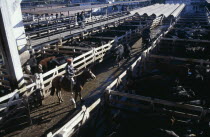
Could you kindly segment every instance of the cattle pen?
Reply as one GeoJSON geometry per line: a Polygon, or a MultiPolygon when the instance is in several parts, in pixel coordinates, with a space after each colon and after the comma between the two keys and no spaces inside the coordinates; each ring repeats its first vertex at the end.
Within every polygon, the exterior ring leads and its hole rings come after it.
{"type": "MultiPolygon", "coordinates": [[[[206,126],[208,126],[210,110],[208,104],[190,104],[190,102],[177,102],[166,99],[157,98],[153,97],[142,96],[141,93],[135,93],[138,91],[130,90],[130,91],[125,89],[126,85],[131,77],[132,78],[139,77],[145,73],[150,71],[154,69],[152,65],[157,61],[169,63],[174,61],[178,63],[177,65],[185,63],[189,63],[194,65],[198,64],[208,69],[208,65],[210,62],[203,56],[199,59],[195,57],[187,58],[180,57],[176,57],[176,55],[183,55],[181,54],[176,54],[176,52],[186,52],[184,48],[177,50],[173,47],[162,48],[161,50],[161,46],[164,46],[164,41],[169,39],[166,38],[175,27],[176,29],[176,23],[180,23],[178,19],[168,30],[162,34],[153,42],[151,47],[145,50],[139,58],[125,71],[106,88],[104,96],[93,103],[88,107],[84,106],[78,114],[64,126],[59,130],[53,134],[49,133],[48,136],[54,136],[59,135],[68,136],[76,132],[77,135],[84,136],[93,134],[88,132],[89,130],[97,136],[105,135],[110,136],[122,136],[135,135],[140,132],[136,126],[132,128],[127,125],[125,125],[123,121],[128,119],[133,120],[132,123],[127,122],[126,124],[132,124],[129,126],[140,124],[135,122],[134,121],[136,120],[141,123],[143,120],[138,121],[136,114],[146,117],[140,113],[144,113],[148,115],[154,114],[152,116],[163,114],[172,115],[176,120],[177,124],[174,129],[179,128],[178,126],[189,126],[188,120],[198,120],[204,123],[206,122],[206,126]],[[91,119],[80,129],[75,129],[78,123],[82,124],[89,118],[91,119]],[[172,50],[173,56],[167,54],[164,56],[160,54],[164,54],[164,48],[168,51],[172,50]],[[119,129],[124,127],[123,126],[127,127],[127,132],[119,129]],[[92,112],[94,107],[96,112],[92,112]],[[97,118],[91,118],[91,116],[95,117],[97,118]],[[135,112],[134,114],[131,112],[135,112]],[[130,117],[134,117],[133,119],[130,117]]],[[[198,43],[206,47],[206,50],[209,54],[207,45],[203,45],[202,43],[209,43],[208,39],[205,40],[197,40],[198,43]]],[[[171,44],[181,41],[189,43],[190,40],[174,39],[171,44]]],[[[203,127],[202,136],[208,136],[208,129],[203,127]]],[[[180,134],[183,134],[184,131],[176,131],[180,134]]],[[[150,135],[147,131],[145,136],[150,135]]],[[[168,133],[168,135],[172,135],[172,133],[168,133]]],[[[167,45],[171,43],[167,43],[167,45]]],[[[188,134],[192,134],[193,132],[188,134]]],[[[179,48],[178,46],[175,47],[179,48]]],[[[186,130],[185,128],[182,129],[186,130]]],[[[161,92],[160,95],[161,98],[161,92]]]]}
{"type": "MultiPolygon", "coordinates": [[[[96,80],[89,81],[84,85],[82,95],[85,102],[77,102],[78,108],[73,110],[72,105],[68,100],[72,93],[63,93],[65,103],[57,104],[57,97],[50,97],[52,81],[55,77],[65,74],[65,68],[66,64],[65,60],[61,64],[49,67],[43,73],[27,74],[24,69],[29,63],[32,58],[22,62],[24,81],[25,79],[25,86],[5,95],[0,98],[0,108],[1,112],[0,119],[1,134],[7,136],[45,136],[49,137],[62,136],[66,137],[71,136],[134,136],[136,132],[140,130],[137,126],[132,129],[126,126],[138,125],[137,123],[145,122],[153,116],[155,134],[169,135],[174,134],[178,136],[189,135],[199,135],[204,136],[209,135],[206,125],[209,121],[210,112],[209,107],[208,92],[208,86],[200,87],[204,82],[205,85],[209,78],[209,33],[209,13],[206,8],[202,12],[196,13],[188,13],[185,4],[155,4],[125,12],[113,13],[108,16],[92,17],[85,21],[88,28],[82,29],[75,25],[75,18],[68,16],[58,19],[54,22],[39,22],[26,26],[28,41],[28,53],[39,61],[52,56],[58,57],[74,57],[74,66],[77,70],[76,75],[79,75],[88,68],[92,69],[97,76],[96,80]],[[131,57],[121,61],[121,65],[117,67],[112,52],[119,44],[128,45],[131,47],[131,57]],[[166,90],[168,85],[161,87],[161,81],[162,79],[176,83],[173,94],[166,90]],[[155,125],[159,118],[173,123],[169,128],[157,127],[161,129],[155,129],[155,125]],[[149,29],[150,33],[151,41],[148,45],[142,42],[144,31],[149,29]],[[152,83],[153,79],[147,80],[147,77],[158,76],[160,85],[152,83]],[[177,128],[184,125],[189,127],[190,132],[184,128],[177,128]],[[179,67],[186,69],[187,73],[180,71],[179,67]],[[200,124],[202,129],[195,130],[194,127],[199,126],[200,124]],[[192,83],[187,83],[185,79],[190,79],[192,83]],[[150,93],[150,89],[157,90],[155,95],[155,91],[150,93]],[[38,26],[38,31],[32,30],[38,26]],[[15,119],[18,124],[14,124],[15,119]],[[193,84],[199,81],[199,84],[193,84]],[[188,25],[189,21],[192,25],[188,25]]],[[[5,68],[0,69],[3,78],[1,82],[6,83],[5,87],[10,87],[7,77],[8,76],[5,68]]],[[[150,125],[145,127],[145,132],[150,132],[150,125]]],[[[143,136],[151,135],[140,131],[143,136]]]]}

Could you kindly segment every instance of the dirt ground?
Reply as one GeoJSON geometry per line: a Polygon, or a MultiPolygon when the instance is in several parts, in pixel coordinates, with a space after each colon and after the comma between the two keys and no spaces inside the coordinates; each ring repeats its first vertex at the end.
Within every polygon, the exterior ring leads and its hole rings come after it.
{"type": "MultiPolygon", "coordinates": [[[[70,92],[63,92],[62,94],[64,101],[64,103],[60,104],[58,103],[58,99],[56,96],[52,96],[48,97],[44,100],[43,101],[43,105],[35,110],[31,110],[32,125],[22,128],[18,129],[15,129],[9,133],[6,134],[5,137],[15,136],[20,137],[36,137],[45,136],[50,132],[54,132],[71,119],[71,117],[76,110],[73,110],[73,106],[69,100],[70,96],[70,92]]],[[[86,83],[82,92],[82,95],[85,100],[84,104],[88,104],[92,102],[99,97],[106,87],[107,86],[120,74],[135,61],[136,58],[140,55],[141,51],[140,47],[141,43],[141,39],[134,42],[132,49],[132,58],[128,60],[124,59],[120,67],[112,67],[116,64],[112,63],[115,62],[110,58],[106,60],[99,64],[95,65],[93,69],[92,68],[93,73],[98,77],[96,79],[86,83]]],[[[78,106],[81,106],[82,104],[78,102],[78,106]]]]}

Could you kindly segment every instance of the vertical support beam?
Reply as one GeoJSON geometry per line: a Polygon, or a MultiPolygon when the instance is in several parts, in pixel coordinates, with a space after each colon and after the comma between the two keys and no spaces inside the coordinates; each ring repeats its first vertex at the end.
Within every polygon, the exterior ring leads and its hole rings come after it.
{"type": "Polygon", "coordinates": [[[23,74],[19,55],[18,50],[18,46],[24,44],[24,42],[21,38],[22,38],[26,41],[24,38],[25,34],[24,28],[20,27],[23,27],[22,16],[21,12],[20,5],[21,0],[1,0],[0,3],[0,50],[2,51],[6,66],[6,68],[9,73],[10,77],[9,79],[12,87],[11,88],[13,89],[22,87],[24,84],[23,74]]]}
{"type": "Polygon", "coordinates": [[[91,23],[92,21],[92,10],[93,12],[92,7],[90,13],[91,23]]]}
{"type": "Polygon", "coordinates": [[[106,13],[107,21],[108,23],[108,5],[106,8],[106,13]]]}
{"type": "Polygon", "coordinates": [[[69,23],[69,29],[71,35],[71,22],[70,11],[68,11],[69,23]]]}
{"type": "Polygon", "coordinates": [[[38,15],[38,37],[42,36],[41,35],[40,30],[40,15],[38,15]]]}

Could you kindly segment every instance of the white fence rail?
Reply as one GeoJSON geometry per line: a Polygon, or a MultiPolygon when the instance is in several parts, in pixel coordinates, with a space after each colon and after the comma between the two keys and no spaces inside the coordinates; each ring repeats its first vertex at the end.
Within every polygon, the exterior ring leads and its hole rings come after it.
{"type": "Polygon", "coordinates": [[[82,110],[80,111],[67,123],[57,131],[54,133],[51,132],[47,134],[47,137],[56,137],[58,136],[63,137],[67,137],[72,135],[77,129],[79,127],[83,125],[89,117],[90,116],[90,112],[95,108],[101,103],[101,99],[100,98],[97,100],[89,107],[82,106],[82,110]]]}

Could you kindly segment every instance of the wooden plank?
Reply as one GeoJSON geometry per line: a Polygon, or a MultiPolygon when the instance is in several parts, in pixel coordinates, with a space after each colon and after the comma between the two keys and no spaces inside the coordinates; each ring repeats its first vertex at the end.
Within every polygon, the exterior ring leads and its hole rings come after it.
{"type": "Polygon", "coordinates": [[[46,84],[50,82],[57,76],[59,76],[57,75],[55,76],[53,76],[48,79],[44,81],[43,80],[43,84],[46,84]]]}
{"type": "Polygon", "coordinates": [[[89,51],[75,58],[74,57],[74,62],[88,55],[88,54],[92,54],[93,52],[93,50],[89,51]]]}
{"type": "Polygon", "coordinates": [[[74,65],[75,67],[81,64],[94,57],[94,55],[92,53],[91,55],[80,61],[76,63],[74,63],[74,65]]]}
{"type": "Polygon", "coordinates": [[[49,52],[56,52],[60,53],[69,54],[69,53],[72,54],[78,53],[81,54],[85,52],[80,51],[72,51],[64,50],[60,50],[56,51],[58,50],[49,49],[45,49],[42,51],[49,52]]]}
{"type": "Polygon", "coordinates": [[[190,28],[172,28],[172,30],[183,30],[181,31],[185,30],[183,31],[189,31],[202,30],[203,32],[203,30],[207,32],[210,32],[210,29],[198,28],[192,28],[194,29],[190,28]]]}
{"type": "Polygon", "coordinates": [[[181,39],[167,38],[162,38],[162,40],[173,41],[178,41],[191,42],[196,42],[196,43],[200,42],[203,43],[201,42],[206,43],[210,43],[210,41],[208,40],[192,39],[181,39]]]}
{"type": "Polygon", "coordinates": [[[68,64],[66,63],[63,64],[57,67],[58,71],[61,69],[66,68],[64,67],[68,64]]]}
{"type": "Polygon", "coordinates": [[[152,54],[149,54],[149,57],[154,58],[166,59],[175,60],[184,61],[188,62],[192,62],[204,64],[210,64],[210,61],[208,61],[200,59],[185,58],[181,58],[170,56],[164,56],[152,54]]]}
{"type": "MultiPolygon", "coordinates": [[[[164,110],[160,108],[155,107],[155,109],[154,107],[155,112],[159,113],[159,112],[163,113],[167,113],[172,114],[179,117],[194,119],[200,119],[200,116],[198,115],[188,113],[171,110],[165,109],[164,110]]],[[[124,101],[122,101],[110,100],[116,103],[129,106],[133,107],[137,107],[143,109],[151,109],[151,105],[147,105],[146,107],[146,105],[138,104],[134,104],[124,101]]],[[[109,104],[110,107],[113,107],[121,110],[125,110],[132,111],[131,109],[127,109],[121,106],[117,105],[109,104]]]]}
{"type": "Polygon", "coordinates": [[[43,78],[48,76],[49,75],[53,74],[56,70],[57,72],[57,68],[55,68],[43,74],[43,78]]]}
{"type": "Polygon", "coordinates": [[[115,39],[115,37],[111,37],[99,36],[91,36],[91,38],[106,39],[111,40],[115,39]]]}
{"type": "MultiPolygon", "coordinates": [[[[69,49],[74,50],[75,49],[87,51],[91,50],[92,48],[83,47],[73,46],[62,46],[58,48],[61,49],[69,49]]],[[[57,47],[55,46],[49,46],[55,48],[57,47]]]]}
{"type": "Polygon", "coordinates": [[[0,102],[2,102],[8,99],[9,99],[15,95],[18,91],[19,90],[15,90],[15,91],[0,98],[0,102]]]}
{"type": "Polygon", "coordinates": [[[191,110],[201,112],[205,109],[206,110],[207,110],[208,113],[210,113],[210,109],[206,109],[205,108],[198,106],[183,104],[179,104],[175,102],[169,101],[158,99],[151,99],[153,98],[137,95],[136,95],[125,93],[120,92],[116,91],[110,90],[110,95],[116,95],[125,97],[139,100],[144,101],[150,102],[158,104],[165,105],[172,107],[175,107],[188,110],[193,111],[191,110]]]}
{"type": "Polygon", "coordinates": [[[118,92],[120,91],[115,91],[111,90],[109,93],[111,94],[109,95],[116,95],[125,97],[139,100],[144,101],[151,102],[157,104],[166,105],[171,107],[175,107],[188,110],[193,111],[195,111],[202,112],[204,109],[207,110],[208,113],[210,113],[210,109],[208,108],[206,108],[206,109],[200,106],[197,106],[185,104],[179,104],[175,102],[169,101],[158,99],[154,98],[156,99],[151,99],[153,98],[143,96],[130,94],[126,93],[118,92]]]}

